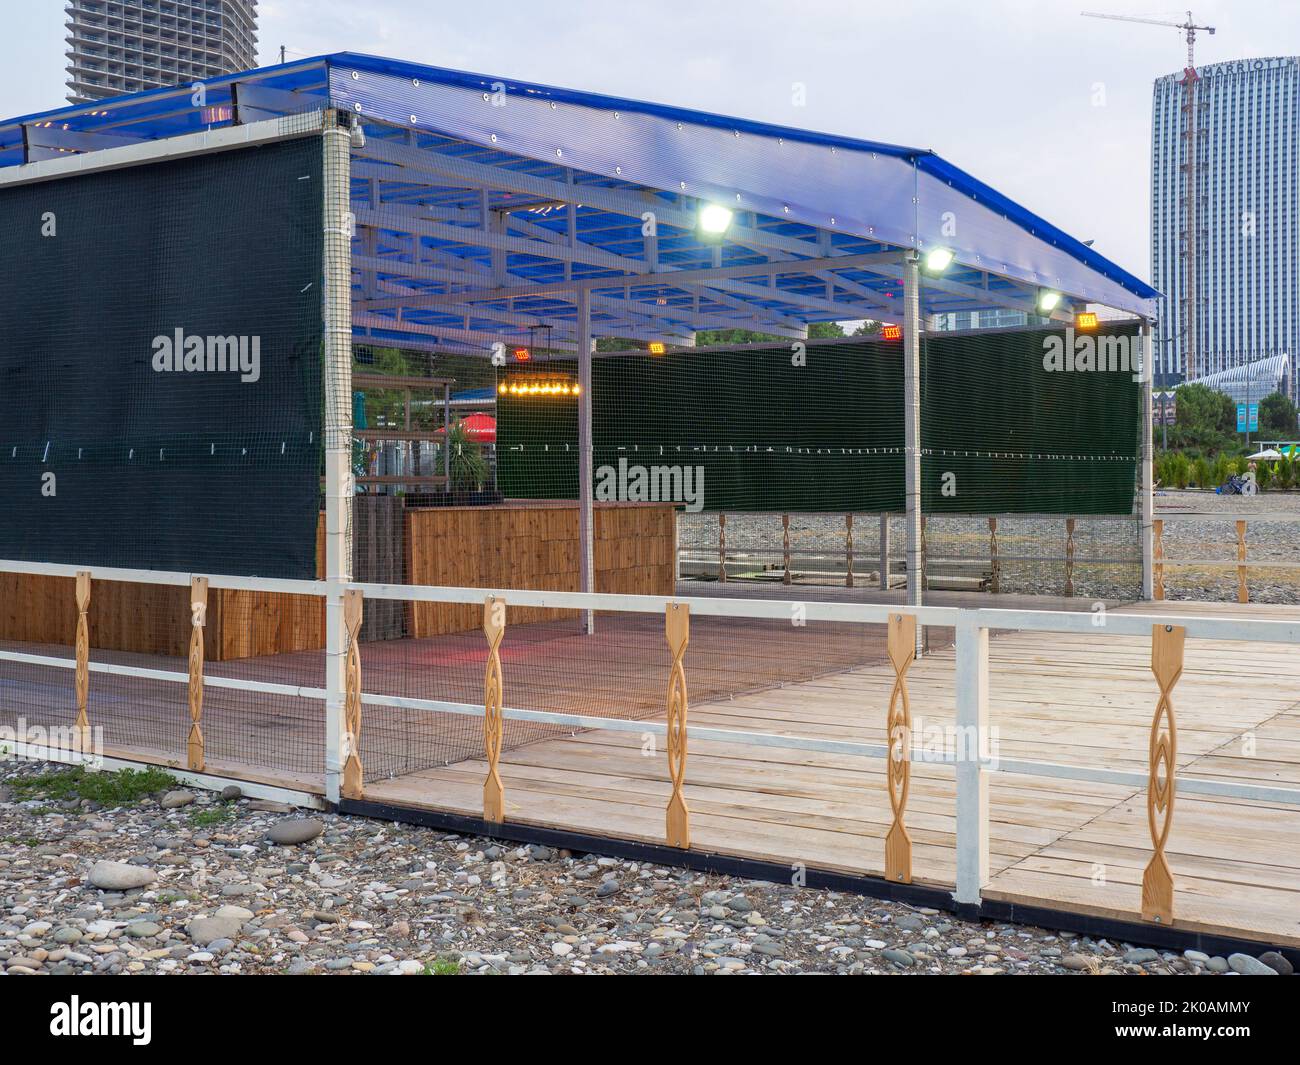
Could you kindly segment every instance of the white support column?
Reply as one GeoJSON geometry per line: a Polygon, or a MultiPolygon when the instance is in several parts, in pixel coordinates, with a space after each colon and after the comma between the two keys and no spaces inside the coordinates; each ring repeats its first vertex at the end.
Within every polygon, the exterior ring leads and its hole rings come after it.
{"type": "Polygon", "coordinates": [[[1145,319],[1141,332],[1141,446],[1139,496],[1140,530],[1142,557],[1142,585],[1141,598],[1145,601],[1154,600],[1153,559],[1154,484],[1153,469],[1153,414],[1152,395],[1154,358],[1151,321],[1145,319]]]}
{"type": "MultiPolygon", "coordinates": [[[[578,429],[579,451],[579,553],[580,591],[594,592],[593,442],[592,429],[592,368],[591,299],[589,289],[583,288],[577,291],[576,298],[577,319],[576,326],[579,360],[579,424],[578,429]]],[[[587,635],[594,634],[594,612],[587,609],[584,613],[583,628],[587,635]]]]}
{"type": "MultiPolygon", "coordinates": [[[[920,443],[920,286],[919,255],[910,252],[904,264],[903,277],[904,282],[903,309],[905,442],[907,545],[907,601],[910,606],[921,606],[923,599],[923,576],[921,572],[921,466],[920,443]]],[[[916,630],[916,656],[920,659],[924,641],[922,625],[918,623],[916,630]]]]}
{"type": "Polygon", "coordinates": [[[347,637],[343,616],[343,584],[352,578],[351,527],[353,485],[351,464],[352,432],[351,343],[351,273],[350,130],[339,124],[340,113],[329,111],[323,136],[324,208],[323,214],[324,430],[326,473],[325,579],[327,584],[326,607],[325,791],[328,802],[339,802],[342,768],[350,752],[343,749],[346,733],[344,722],[347,637]]]}
{"type": "Polygon", "coordinates": [[[979,761],[980,756],[989,753],[988,712],[988,630],[980,625],[978,610],[960,610],[956,630],[956,661],[955,665],[957,757],[955,768],[956,800],[956,874],[954,898],[958,903],[976,905],[980,904],[982,888],[989,880],[988,809],[988,778],[979,761]]]}

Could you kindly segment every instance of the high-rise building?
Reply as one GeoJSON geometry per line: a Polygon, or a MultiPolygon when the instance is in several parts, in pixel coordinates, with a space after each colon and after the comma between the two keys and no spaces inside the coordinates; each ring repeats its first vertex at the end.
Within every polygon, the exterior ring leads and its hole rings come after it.
{"type": "Polygon", "coordinates": [[[1300,56],[1220,62],[1196,69],[1196,153],[1189,152],[1182,72],[1157,79],[1153,93],[1151,207],[1152,284],[1163,293],[1155,339],[1156,385],[1176,385],[1187,377],[1185,320],[1196,322],[1194,377],[1204,377],[1252,361],[1285,354],[1291,362],[1290,389],[1295,395],[1295,360],[1300,350],[1300,56]],[[1194,257],[1187,253],[1183,169],[1190,162],[1196,191],[1194,257]],[[1189,316],[1182,300],[1186,291],[1196,293],[1195,313],[1189,316]],[[1192,286],[1186,285],[1187,270],[1195,270],[1192,286]]]}
{"type": "Polygon", "coordinates": [[[255,67],[257,0],[67,0],[68,101],[79,103],[171,85],[186,84],[255,67]]]}
{"type": "Polygon", "coordinates": [[[961,331],[979,329],[1006,328],[1026,328],[1046,324],[1046,318],[1023,311],[1001,308],[979,311],[949,312],[931,315],[928,327],[931,331],[961,331]]]}

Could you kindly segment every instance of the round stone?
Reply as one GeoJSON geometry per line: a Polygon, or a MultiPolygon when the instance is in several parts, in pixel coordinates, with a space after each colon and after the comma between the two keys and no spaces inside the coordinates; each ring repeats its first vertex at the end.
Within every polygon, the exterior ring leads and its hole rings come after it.
{"type": "Polygon", "coordinates": [[[92,868],[89,875],[89,882],[96,887],[108,891],[120,891],[141,888],[153,883],[157,878],[154,871],[146,867],[111,861],[98,861],[92,868]]]}
{"type": "Polygon", "coordinates": [[[290,818],[278,822],[271,827],[267,835],[270,841],[278,845],[297,845],[310,841],[322,833],[324,826],[319,820],[312,818],[290,818]]]}
{"type": "Polygon", "coordinates": [[[201,946],[208,946],[222,939],[234,940],[239,934],[244,922],[236,917],[213,916],[196,918],[190,921],[186,930],[192,942],[201,946]]]}
{"type": "Polygon", "coordinates": [[[1229,956],[1227,960],[1230,968],[1237,973],[1244,975],[1278,975],[1277,971],[1258,959],[1243,953],[1234,953],[1229,956]]]}

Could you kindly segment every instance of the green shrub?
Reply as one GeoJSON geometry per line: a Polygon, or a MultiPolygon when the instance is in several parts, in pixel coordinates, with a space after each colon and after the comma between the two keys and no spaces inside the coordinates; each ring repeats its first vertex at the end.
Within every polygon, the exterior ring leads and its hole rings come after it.
{"type": "Polygon", "coordinates": [[[1296,486],[1296,465],[1294,459],[1288,457],[1278,460],[1274,465],[1272,480],[1274,487],[1279,490],[1288,491],[1296,486]]]}
{"type": "Polygon", "coordinates": [[[1171,465],[1171,480],[1174,486],[1179,489],[1187,488],[1191,471],[1190,463],[1183,453],[1176,453],[1172,456],[1171,465]]]}
{"type": "Polygon", "coordinates": [[[1212,479],[1212,472],[1208,461],[1203,457],[1197,457],[1192,465],[1192,476],[1197,487],[1203,489],[1209,487],[1212,479]]]}

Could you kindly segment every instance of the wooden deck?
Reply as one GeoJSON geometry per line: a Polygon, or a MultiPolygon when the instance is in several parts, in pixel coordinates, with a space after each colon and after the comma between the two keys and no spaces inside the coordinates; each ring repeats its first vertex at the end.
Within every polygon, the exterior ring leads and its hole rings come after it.
{"type": "MultiPolygon", "coordinates": [[[[879,876],[890,815],[882,760],[692,741],[685,779],[694,846],[701,850],[879,876]]],[[[1146,772],[1148,733],[1157,696],[1147,640],[1115,636],[1013,633],[996,636],[990,643],[990,716],[1002,757],[1146,772]]],[[[1137,921],[1142,870],[1150,855],[1145,789],[998,773],[990,779],[990,898],[1137,921]]],[[[1300,947],[1300,807],[1182,795],[1178,797],[1167,853],[1176,878],[1175,925],[1185,929],[1300,947]]],[[[1300,657],[1293,648],[1195,641],[1188,646],[1187,667],[1175,693],[1180,773],[1300,787],[1300,657]]],[[[647,753],[638,734],[596,731],[519,746],[501,758],[508,820],[662,844],[668,776],[664,752],[647,753]]],[[[881,663],[721,701],[693,701],[690,724],[882,743],[892,671],[881,663]]],[[[914,762],[907,821],[914,844],[914,874],[920,883],[951,885],[954,879],[954,782],[947,766],[914,762]]],[[[480,816],[485,763],[476,759],[368,785],[367,799],[480,816]]],[[[912,668],[910,684],[914,731],[954,722],[953,651],[932,653],[912,668]]],[[[1203,615],[1247,611],[1251,617],[1295,617],[1294,608],[1162,603],[1125,610],[1203,615]]]]}

